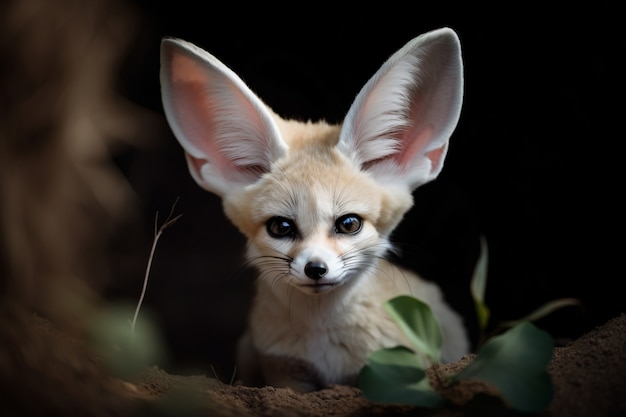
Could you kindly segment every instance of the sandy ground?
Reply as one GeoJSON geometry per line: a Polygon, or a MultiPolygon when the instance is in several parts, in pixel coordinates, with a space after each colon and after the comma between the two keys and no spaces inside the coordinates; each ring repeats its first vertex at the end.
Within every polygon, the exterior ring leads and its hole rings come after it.
{"type": "MultiPolygon", "coordinates": [[[[367,400],[356,387],[334,386],[313,393],[299,394],[290,390],[270,387],[258,388],[225,384],[207,375],[173,375],[155,367],[147,369],[136,378],[126,381],[110,376],[104,368],[101,359],[78,340],[60,331],[47,320],[24,311],[10,303],[3,303],[0,327],[0,408],[12,415],[81,416],[198,416],[202,415],[223,416],[333,416],[404,415],[437,416],[492,415],[504,412],[501,404],[488,395],[489,388],[479,383],[464,383],[451,390],[441,390],[433,380],[435,388],[449,400],[449,405],[441,409],[431,410],[400,406],[375,404],[367,400]]],[[[549,369],[555,388],[555,397],[543,416],[626,416],[626,314],[622,314],[566,346],[556,348],[549,369]]],[[[472,360],[469,356],[460,361],[446,366],[458,371],[472,360]]]]}

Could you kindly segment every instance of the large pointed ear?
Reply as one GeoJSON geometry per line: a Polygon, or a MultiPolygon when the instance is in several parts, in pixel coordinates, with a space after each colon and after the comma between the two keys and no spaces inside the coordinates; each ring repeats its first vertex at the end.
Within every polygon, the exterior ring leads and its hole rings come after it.
{"type": "Polygon", "coordinates": [[[345,119],[337,148],[363,169],[371,173],[380,181],[404,182],[412,189],[435,178],[441,170],[448,146],[448,141],[458,121],[462,104],[463,84],[463,72],[460,45],[457,35],[451,29],[443,28],[422,35],[412,40],[388,59],[358,94],[345,119]]]}
{"type": "Polygon", "coordinates": [[[285,152],[287,147],[283,140],[269,110],[238,76],[212,55],[188,42],[172,38],[165,38],[161,44],[161,67],[160,76],[163,107],[170,127],[185,151],[191,175],[202,187],[221,196],[234,189],[254,182],[264,173],[271,169],[271,164],[285,152]]]}

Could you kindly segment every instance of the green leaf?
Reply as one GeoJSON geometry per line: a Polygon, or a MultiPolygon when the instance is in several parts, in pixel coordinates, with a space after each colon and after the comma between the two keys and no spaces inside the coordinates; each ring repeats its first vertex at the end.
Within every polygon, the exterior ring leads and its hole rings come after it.
{"type": "Polygon", "coordinates": [[[553,386],[546,368],[552,356],[554,345],[552,338],[545,332],[540,330],[528,322],[523,322],[500,335],[492,338],[481,348],[473,362],[454,377],[455,379],[480,380],[491,384],[499,391],[511,407],[523,412],[539,412],[549,405],[553,396],[553,386]]]}
{"type": "Polygon", "coordinates": [[[442,404],[443,400],[437,393],[432,390],[423,368],[414,352],[405,347],[399,346],[373,352],[368,357],[367,363],[361,370],[359,377],[359,386],[367,399],[376,402],[390,404],[400,404],[427,407],[436,407],[442,404]]]}
{"type": "Polygon", "coordinates": [[[426,357],[424,363],[420,364],[424,368],[440,361],[442,341],[441,330],[429,306],[423,302],[411,296],[405,295],[401,295],[390,300],[385,303],[384,308],[396,322],[401,329],[415,348],[415,350],[426,357]]]}
{"type": "Polygon", "coordinates": [[[480,254],[474,269],[471,281],[471,293],[474,301],[479,328],[482,332],[486,329],[490,315],[489,309],[485,303],[485,292],[487,276],[488,260],[488,248],[485,237],[481,235],[480,240],[481,249],[480,254]]]}
{"type": "Polygon", "coordinates": [[[544,317],[556,310],[563,307],[579,305],[581,304],[578,299],[570,298],[564,298],[551,301],[543,305],[522,319],[510,321],[502,322],[500,325],[503,327],[512,327],[524,321],[534,321],[544,317]]]}
{"type": "Polygon", "coordinates": [[[155,320],[151,318],[150,312],[146,310],[143,319],[138,322],[133,335],[128,319],[132,314],[132,306],[124,304],[108,306],[92,316],[88,330],[91,344],[97,354],[103,359],[105,364],[114,375],[124,378],[133,378],[150,366],[158,365],[166,359],[165,345],[155,320]]]}

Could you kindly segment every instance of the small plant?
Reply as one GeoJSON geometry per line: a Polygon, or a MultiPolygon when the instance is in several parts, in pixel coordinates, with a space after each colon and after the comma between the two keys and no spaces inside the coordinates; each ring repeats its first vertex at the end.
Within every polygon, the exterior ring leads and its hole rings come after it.
{"type": "Polygon", "coordinates": [[[175,217],[172,217],[179,198],[177,198],[172,206],[169,214],[164,223],[157,229],[158,223],[158,210],[155,216],[154,233],[153,241],[145,272],[142,290],[135,311],[132,321],[130,321],[131,329],[131,333],[134,334],[138,315],[141,308],[146,291],[149,275],[151,268],[152,262],[158,241],[165,229],[166,229],[175,223],[182,215],[181,213],[175,217]]]}
{"type": "Polygon", "coordinates": [[[487,277],[488,253],[488,249],[485,238],[481,235],[480,242],[481,249],[479,258],[475,266],[470,286],[476,312],[479,332],[478,345],[480,346],[491,336],[501,333],[504,329],[511,328],[523,322],[532,322],[548,315],[557,309],[569,306],[574,306],[580,304],[579,300],[572,298],[563,298],[551,301],[543,305],[526,316],[518,320],[506,321],[499,323],[490,335],[486,335],[486,331],[490,317],[490,310],[484,302],[487,277]]]}
{"type": "Polygon", "coordinates": [[[93,347],[105,361],[112,374],[124,378],[131,378],[145,370],[149,366],[159,362],[165,357],[164,345],[158,328],[150,317],[148,311],[143,320],[137,321],[146,292],[151,267],[158,241],[164,231],[178,220],[183,215],[173,216],[174,211],[178,198],[174,203],[167,218],[162,225],[158,228],[158,211],[155,217],[154,237],[146,269],[140,297],[134,309],[134,314],[132,320],[126,319],[134,307],[127,303],[110,305],[99,311],[93,316],[90,328],[90,336],[93,347]]]}
{"type": "MultiPolygon", "coordinates": [[[[450,385],[465,380],[477,380],[489,383],[496,389],[511,408],[523,412],[539,412],[548,406],[553,396],[553,386],[546,370],[554,348],[554,342],[548,334],[529,322],[542,317],[557,308],[578,303],[575,299],[560,299],[547,304],[523,319],[506,323],[502,326],[510,327],[506,332],[490,338],[482,345],[473,361],[459,373],[445,376],[444,384],[450,385]]],[[[442,406],[446,402],[431,386],[425,370],[440,361],[442,339],[439,326],[428,305],[413,297],[404,295],[385,302],[385,309],[406,334],[414,349],[402,346],[379,350],[371,353],[359,376],[359,385],[366,397],[374,402],[403,404],[431,408],[442,406]]],[[[489,310],[484,302],[488,253],[485,240],[481,237],[481,253],[474,270],[471,286],[480,331],[482,336],[489,320],[489,310]]]]}

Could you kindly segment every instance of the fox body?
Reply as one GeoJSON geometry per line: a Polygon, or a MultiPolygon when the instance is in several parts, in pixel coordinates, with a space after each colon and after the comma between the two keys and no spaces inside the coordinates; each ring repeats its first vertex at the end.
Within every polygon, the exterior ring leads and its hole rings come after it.
{"type": "Polygon", "coordinates": [[[243,384],[285,386],[305,393],[334,383],[354,384],[370,352],[386,347],[411,344],[383,308],[383,303],[397,295],[409,294],[429,304],[442,329],[442,361],[457,360],[468,351],[469,343],[461,317],[447,305],[438,286],[386,261],[385,256],[392,248],[389,237],[413,203],[412,190],[436,177],[441,170],[451,135],[459,119],[463,86],[462,61],[458,38],[451,29],[443,28],[416,37],[389,58],[357,95],[342,125],[284,120],[260,100],[236,74],[212,55],[182,39],[164,38],[161,47],[161,77],[163,105],[169,124],[184,149],[191,175],[201,187],[222,197],[225,214],[248,239],[247,258],[259,271],[248,327],[238,346],[238,368],[243,384]]]}

